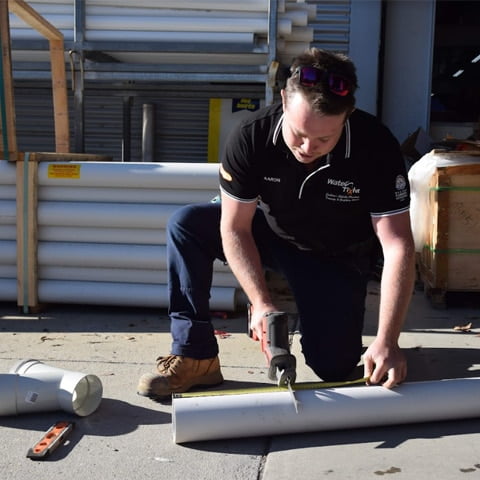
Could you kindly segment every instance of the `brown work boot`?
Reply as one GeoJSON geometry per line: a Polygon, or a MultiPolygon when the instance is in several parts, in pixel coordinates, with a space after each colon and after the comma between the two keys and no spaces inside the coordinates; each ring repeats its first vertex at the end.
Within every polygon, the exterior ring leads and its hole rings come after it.
{"type": "Polygon", "coordinates": [[[144,374],[140,379],[137,389],[137,394],[153,398],[158,398],[167,397],[174,393],[182,393],[187,391],[194,386],[210,386],[219,384],[223,382],[223,378],[218,357],[200,360],[182,356],[170,355],[165,357],[159,357],[157,360],[157,374],[151,373],[144,374]]]}

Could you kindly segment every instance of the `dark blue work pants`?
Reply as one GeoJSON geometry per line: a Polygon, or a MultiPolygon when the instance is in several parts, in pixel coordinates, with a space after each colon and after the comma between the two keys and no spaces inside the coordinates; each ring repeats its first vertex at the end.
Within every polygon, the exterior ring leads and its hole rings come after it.
{"type": "MultiPolygon", "coordinates": [[[[360,359],[362,347],[362,336],[367,278],[352,262],[336,258],[327,258],[308,251],[300,250],[276,236],[267,225],[263,213],[258,209],[253,222],[253,233],[264,267],[283,273],[295,298],[300,321],[301,343],[306,362],[320,378],[327,381],[344,379],[355,367],[360,359]]],[[[220,203],[209,203],[182,207],[170,217],[167,228],[167,256],[169,275],[169,310],[173,340],[171,353],[199,359],[215,357],[218,353],[218,347],[210,317],[209,301],[214,259],[225,260],[222,249],[220,234],[220,203]]]]}

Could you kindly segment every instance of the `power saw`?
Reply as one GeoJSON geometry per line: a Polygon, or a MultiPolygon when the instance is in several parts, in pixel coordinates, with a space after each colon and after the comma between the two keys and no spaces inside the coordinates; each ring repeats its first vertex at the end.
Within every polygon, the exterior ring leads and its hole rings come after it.
{"type": "Polygon", "coordinates": [[[249,304],[248,309],[248,332],[250,337],[257,341],[261,340],[261,348],[266,357],[269,369],[268,376],[270,380],[277,382],[278,386],[286,386],[290,387],[296,380],[296,357],[290,353],[290,349],[288,325],[288,315],[283,312],[267,312],[262,318],[262,337],[260,340],[251,327],[251,308],[249,304]]]}

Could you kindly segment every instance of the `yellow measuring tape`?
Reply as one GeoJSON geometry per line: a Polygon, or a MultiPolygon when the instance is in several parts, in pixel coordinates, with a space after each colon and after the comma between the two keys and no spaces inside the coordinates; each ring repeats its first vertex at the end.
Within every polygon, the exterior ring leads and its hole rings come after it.
{"type": "MultiPolygon", "coordinates": [[[[180,393],[172,395],[175,398],[185,398],[200,397],[215,396],[236,395],[256,393],[283,392],[289,392],[288,386],[284,386],[270,385],[272,386],[255,387],[240,389],[218,390],[180,393]]],[[[335,388],[353,385],[365,384],[368,380],[368,376],[360,379],[338,382],[310,382],[296,383],[291,386],[293,391],[317,389],[335,388]]]]}

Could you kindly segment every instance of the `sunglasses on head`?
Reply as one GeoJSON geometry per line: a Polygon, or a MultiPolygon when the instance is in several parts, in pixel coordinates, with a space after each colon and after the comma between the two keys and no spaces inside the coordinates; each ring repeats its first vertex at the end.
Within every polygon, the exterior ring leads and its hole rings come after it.
{"type": "Polygon", "coordinates": [[[311,66],[298,66],[293,73],[294,76],[299,75],[299,82],[302,86],[311,87],[319,85],[326,85],[331,92],[339,96],[345,96],[349,94],[352,88],[352,82],[342,75],[311,66]]]}

